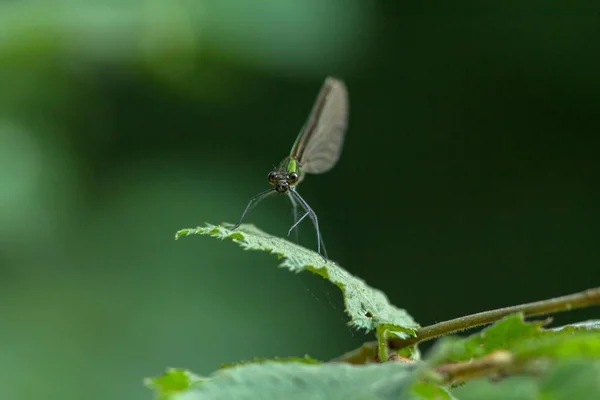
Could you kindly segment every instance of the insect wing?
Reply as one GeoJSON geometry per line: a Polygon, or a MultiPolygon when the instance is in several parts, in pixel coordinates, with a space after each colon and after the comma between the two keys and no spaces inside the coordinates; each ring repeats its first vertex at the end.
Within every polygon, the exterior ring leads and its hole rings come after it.
{"type": "Polygon", "coordinates": [[[341,154],[347,126],[349,107],[347,89],[343,82],[329,76],[325,81],[317,97],[315,104],[307,121],[297,139],[292,149],[291,156],[299,161],[303,168],[304,172],[315,174],[323,173],[331,169],[337,162],[341,154]]]}

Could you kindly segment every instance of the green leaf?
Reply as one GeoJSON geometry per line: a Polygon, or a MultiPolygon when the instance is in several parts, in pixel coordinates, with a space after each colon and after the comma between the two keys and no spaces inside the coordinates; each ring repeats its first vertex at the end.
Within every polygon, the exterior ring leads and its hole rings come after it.
{"type": "Polygon", "coordinates": [[[600,330],[600,320],[587,320],[589,321],[585,321],[571,324],[560,327],[554,328],[551,330],[557,331],[565,329],[588,330],[600,330]]]}
{"type": "Polygon", "coordinates": [[[541,322],[534,322],[528,323],[524,322],[522,314],[514,314],[503,319],[497,322],[493,325],[483,330],[464,339],[460,339],[456,337],[445,337],[439,340],[428,359],[435,364],[439,364],[451,361],[451,362],[466,361],[472,358],[478,358],[500,349],[510,349],[515,343],[531,337],[541,334],[540,328],[544,324],[541,322]]]}
{"type": "Polygon", "coordinates": [[[461,400],[543,400],[538,397],[538,391],[539,378],[520,376],[503,379],[499,382],[493,382],[487,379],[480,379],[459,387],[452,389],[451,393],[461,400]]]}
{"type": "Polygon", "coordinates": [[[322,362],[318,360],[312,358],[307,355],[303,357],[275,357],[270,359],[268,358],[262,358],[256,357],[251,360],[247,360],[230,363],[225,363],[221,365],[221,369],[229,368],[242,365],[253,364],[258,364],[268,362],[291,363],[316,364],[321,364],[322,362]]]}
{"type": "Polygon", "coordinates": [[[557,358],[590,358],[600,360],[600,331],[592,332],[572,330],[574,331],[564,330],[556,332],[550,331],[545,331],[543,336],[524,340],[517,344],[511,349],[513,353],[518,359],[523,360],[531,359],[536,357],[557,358]]]}
{"type": "Polygon", "coordinates": [[[414,398],[411,393],[417,369],[411,365],[399,363],[389,363],[355,366],[342,363],[331,363],[316,365],[311,365],[296,363],[283,363],[267,362],[259,364],[251,364],[220,370],[210,380],[177,398],[179,400],[229,400],[233,399],[238,400],[302,400],[306,399],[319,400],[397,400],[403,398],[414,398]]]}
{"type": "Polygon", "coordinates": [[[456,398],[448,391],[444,388],[433,384],[428,382],[420,381],[415,383],[412,387],[412,391],[414,398],[418,399],[431,400],[455,400],[456,398]]]}
{"type": "Polygon", "coordinates": [[[592,363],[579,360],[571,360],[556,364],[546,375],[539,385],[539,394],[538,398],[546,400],[596,400],[600,399],[600,362],[594,362],[592,363]]]}
{"type": "Polygon", "coordinates": [[[596,361],[574,360],[563,360],[554,364],[541,376],[523,376],[504,379],[499,382],[492,382],[481,379],[452,390],[452,393],[462,400],[478,400],[482,399],[489,400],[595,400],[600,399],[600,362],[596,361]]]}
{"type": "MultiPolygon", "coordinates": [[[[511,359],[510,364],[502,368],[508,373],[521,374],[525,371],[540,373],[546,371],[548,367],[561,362],[582,360],[593,361],[600,361],[600,329],[596,329],[596,324],[587,322],[563,327],[559,330],[542,328],[543,322],[524,322],[522,314],[517,314],[506,317],[490,327],[465,339],[451,338],[442,338],[428,357],[429,365],[438,365],[450,362],[462,362],[483,357],[497,350],[503,350],[509,352],[511,359]]],[[[492,368],[489,374],[496,374],[492,368]]]]}
{"type": "Polygon", "coordinates": [[[566,357],[588,357],[600,359],[600,329],[595,329],[595,323],[576,324],[563,327],[559,330],[553,329],[543,329],[544,322],[525,322],[522,314],[515,314],[502,319],[490,327],[465,339],[461,339],[449,337],[441,339],[428,359],[434,364],[440,364],[445,362],[466,361],[472,358],[478,358],[497,350],[509,350],[519,361],[541,356],[557,358],[566,357]]]}
{"type": "Polygon", "coordinates": [[[173,399],[176,394],[183,392],[201,383],[205,380],[186,370],[171,368],[166,371],[163,375],[153,378],[146,378],[145,381],[146,386],[154,390],[157,398],[162,400],[173,399]]]}
{"type": "MultiPolygon", "coordinates": [[[[176,239],[193,234],[207,235],[221,239],[231,239],[247,250],[257,250],[269,252],[283,260],[280,266],[294,272],[308,271],[317,274],[333,283],[342,290],[346,311],[351,319],[349,325],[369,331],[381,326],[385,326],[385,334],[391,334],[405,338],[409,336],[414,336],[416,330],[419,326],[406,311],[391,305],[383,292],[370,287],[362,280],[353,276],[332,261],[325,261],[319,254],[283,239],[266,234],[252,225],[243,225],[234,231],[222,226],[209,225],[203,227],[184,229],[177,232],[176,239]]],[[[380,341],[385,339],[380,336],[380,341]]]]}

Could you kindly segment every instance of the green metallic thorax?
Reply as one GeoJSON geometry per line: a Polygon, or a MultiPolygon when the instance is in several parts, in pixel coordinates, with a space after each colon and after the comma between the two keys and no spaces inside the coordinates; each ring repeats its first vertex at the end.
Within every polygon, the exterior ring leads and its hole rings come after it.
{"type": "Polygon", "coordinates": [[[299,162],[295,158],[291,157],[287,157],[280,163],[279,170],[288,174],[294,173],[298,174],[299,178],[298,183],[303,179],[304,175],[303,170],[299,162]]]}
{"type": "Polygon", "coordinates": [[[283,166],[282,164],[283,169],[285,169],[287,173],[291,173],[294,172],[298,173],[299,166],[298,162],[294,158],[288,157],[283,161],[288,165],[283,166]]]}

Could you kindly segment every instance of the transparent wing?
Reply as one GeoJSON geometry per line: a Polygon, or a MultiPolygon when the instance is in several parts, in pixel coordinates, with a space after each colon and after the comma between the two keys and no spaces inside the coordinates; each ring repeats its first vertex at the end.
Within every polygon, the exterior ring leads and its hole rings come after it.
{"type": "Polygon", "coordinates": [[[299,135],[292,149],[291,156],[299,161],[303,168],[304,172],[315,174],[326,172],[334,166],[340,157],[346,132],[349,107],[347,90],[343,82],[331,77],[327,77],[317,97],[315,104],[307,121],[299,135]]]}

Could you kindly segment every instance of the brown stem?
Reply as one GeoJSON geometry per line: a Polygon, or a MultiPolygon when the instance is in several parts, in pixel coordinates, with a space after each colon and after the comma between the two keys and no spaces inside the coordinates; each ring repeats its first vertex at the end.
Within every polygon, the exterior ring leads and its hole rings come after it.
{"type": "Polygon", "coordinates": [[[439,366],[435,370],[441,375],[442,381],[446,384],[453,384],[484,376],[501,376],[507,374],[509,368],[513,367],[513,356],[508,351],[500,350],[479,359],[471,360],[466,362],[452,363],[439,366]]]}
{"type": "MultiPolygon", "coordinates": [[[[573,294],[556,298],[488,311],[475,314],[439,323],[418,329],[415,337],[404,339],[394,338],[390,339],[388,344],[390,349],[396,350],[441,336],[476,327],[494,322],[508,315],[521,312],[526,316],[536,316],[592,306],[600,304],[600,287],[573,294]]],[[[376,357],[377,342],[369,342],[364,344],[358,349],[347,353],[331,361],[340,362],[363,363],[376,357]]]]}
{"type": "Polygon", "coordinates": [[[365,343],[357,349],[348,352],[334,359],[330,360],[330,362],[341,362],[353,364],[365,364],[374,362],[378,362],[377,349],[378,351],[378,345],[376,341],[375,341],[365,343]]]}
{"type": "Polygon", "coordinates": [[[399,349],[411,345],[436,338],[440,336],[476,327],[494,322],[508,315],[521,312],[526,316],[535,316],[559,312],[596,305],[600,305],[600,287],[598,287],[578,293],[551,299],[535,302],[483,312],[439,323],[418,329],[415,337],[404,339],[394,338],[390,340],[389,345],[391,349],[399,349]]]}

